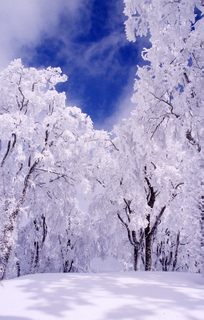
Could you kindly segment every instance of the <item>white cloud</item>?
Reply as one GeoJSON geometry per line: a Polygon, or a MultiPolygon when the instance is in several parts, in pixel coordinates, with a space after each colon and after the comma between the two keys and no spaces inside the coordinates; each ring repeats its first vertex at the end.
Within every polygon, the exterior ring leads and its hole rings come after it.
{"type": "Polygon", "coordinates": [[[42,34],[52,34],[59,21],[60,13],[62,13],[65,9],[69,11],[72,16],[77,14],[77,12],[86,0],[12,0],[0,0],[0,69],[7,67],[11,60],[18,57],[20,49],[23,45],[35,45],[40,41],[42,34]]]}

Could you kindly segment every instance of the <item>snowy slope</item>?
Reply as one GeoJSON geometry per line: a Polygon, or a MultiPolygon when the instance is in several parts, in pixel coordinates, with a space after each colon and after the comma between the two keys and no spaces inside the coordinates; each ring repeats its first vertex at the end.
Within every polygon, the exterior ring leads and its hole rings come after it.
{"type": "Polygon", "coordinates": [[[172,320],[204,320],[204,280],[199,274],[147,272],[138,272],[136,273],[114,273],[92,274],[38,274],[25,276],[15,279],[3,281],[0,286],[0,320],[44,320],[48,319],[52,320],[56,319],[63,320],[105,320],[109,319],[126,320],[149,320],[153,319],[172,320]]]}

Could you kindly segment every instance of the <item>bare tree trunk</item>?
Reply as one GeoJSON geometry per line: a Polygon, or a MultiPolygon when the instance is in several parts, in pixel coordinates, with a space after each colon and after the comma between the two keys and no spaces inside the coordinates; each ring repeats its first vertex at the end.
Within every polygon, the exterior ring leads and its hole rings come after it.
{"type": "Polygon", "coordinates": [[[145,271],[151,271],[152,265],[152,235],[150,232],[145,238],[145,271]]]}
{"type": "MultiPolygon", "coordinates": [[[[118,211],[117,215],[119,219],[126,228],[128,236],[130,243],[133,247],[134,250],[133,255],[134,262],[133,263],[134,271],[138,271],[139,269],[140,254],[141,248],[142,243],[144,234],[143,235],[142,228],[140,231],[138,235],[139,242],[137,239],[136,231],[130,229],[128,223],[125,222],[120,215],[118,211]]],[[[129,202],[124,199],[125,202],[127,206],[129,206],[129,202]]],[[[130,222],[130,218],[128,216],[128,222],[130,222]]],[[[129,212],[131,213],[130,206],[129,208],[129,212]]]]}
{"type": "Polygon", "coordinates": [[[177,235],[176,247],[174,257],[173,266],[172,271],[174,271],[177,263],[178,254],[178,250],[180,242],[180,230],[177,235]]]}
{"type": "Polygon", "coordinates": [[[150,231],[150,213],[147,217],[148,224],[146,228],[145,229],[145,271],[151,271],[152,265],[152,240],[154,233],[155,232],[157,228],[161,218],[166,208],[166,206],[164,206],[161,210],[159,214],[156,218],[156,220],[153,226],[150,231]]]}
{"type": "Polygon", "coordinates": [[[139,269],[140,252],[140,247],[138,246],[134,246],[134,271],[138,271],[139,269]]]}
{"type": "Polygon", "coordinates": [[[150,213],[147,217],[148,224],[146,228],[145,229],[145,271],[149,271],[151,270],[152,262],[152,236],[150,232],[150,213]]]}

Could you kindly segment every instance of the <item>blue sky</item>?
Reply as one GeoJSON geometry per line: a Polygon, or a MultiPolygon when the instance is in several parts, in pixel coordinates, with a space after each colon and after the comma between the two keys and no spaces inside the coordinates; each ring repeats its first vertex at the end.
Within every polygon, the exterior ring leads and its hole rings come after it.
{"type": "Polygon", "coordinates": [[[144,46],[148,47],[148,40],[141,39],[135,43],[126,40],[124,22],[126,18],[123,13],[124,5],[122,0],[48,0],[6,0],[0,0],[0,45],[1,49],[0,60],[0,68],[6,67],[11,60],[21,57],[23,64],[27,67],[45,68],[49,66],[56,67],[60,66],[62,70],[69,77],[68,82],[58,86],[57,90],[66,92],[68,105],[75,105],[79,107],[92,118],[95,128],[102,128],[111,130],[114,123],[129,115],[134,106],[130,101],[133,91],[133,87],[137,64],[142,65],[141,50],[144,46]]]}

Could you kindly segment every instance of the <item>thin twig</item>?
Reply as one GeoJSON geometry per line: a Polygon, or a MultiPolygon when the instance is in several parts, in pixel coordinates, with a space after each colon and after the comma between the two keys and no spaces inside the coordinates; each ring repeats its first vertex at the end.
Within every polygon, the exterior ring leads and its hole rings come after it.
{"type": "Polygon", "coordinates": [[[40,168],[36,168],[36,170],[48,173],[54,174],[62,177],[66,177],[74,181],[77,181],[75,179],[65,174],[56,172],[49,170],[42,169],[40,168]]]}

